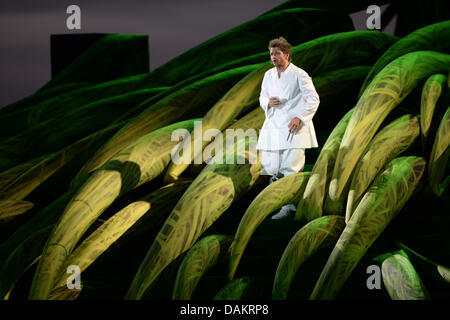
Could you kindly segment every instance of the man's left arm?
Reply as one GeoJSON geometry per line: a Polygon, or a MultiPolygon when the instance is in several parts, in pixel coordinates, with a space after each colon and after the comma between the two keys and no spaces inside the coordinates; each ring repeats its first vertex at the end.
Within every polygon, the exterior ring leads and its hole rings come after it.
{"type": "Polygon", "coordinates": [[[301,93],[299,101],[288,112],[291,119],[297,117],[304,123],[311,121],[318,108],[320,101],[319,95],[317,93],[312,80],[310,76],[306,72],[302,72],[298,77],[298,83],[301,93]]]}

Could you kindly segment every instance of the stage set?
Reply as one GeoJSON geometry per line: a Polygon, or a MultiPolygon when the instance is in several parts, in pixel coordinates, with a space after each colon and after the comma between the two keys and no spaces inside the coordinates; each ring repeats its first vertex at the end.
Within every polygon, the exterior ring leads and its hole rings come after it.
{"type": "MultiPolygon", "coordinates": [[[[190,300],[194,301],[241,300],[446,300],[450,298],[450,203],[449,199],[450,89],[450,25],[448,1],[325,1],[290,0],[198,45],[150,71],[152,34],[86,33],[77,29],[79,7],[67,8],[67,25],[74,28],[65,34],[50,34],[52,78],[34,93],[0,108],[0,297],[6,300],[190,300]],[[264,75],[275,66],[270,61],[269,40],[284,37],[291,45],[291,63],[308,73],[321,100],[313,119],[318,148],[306,148],[304,169],[273,181],[262,173],[261,154],[255,147],[269,113],[261,106],[260,94],[264,75]],[[284,219],[271,219],[282,207],[293,203],[296,209],[284,219]],[[362,23],[356,27],[356,13],[362,23]]],[[[183,314],[199,314],[202,310],[186,304],[183,314]]],[[[264,304],[245,309],[264,313],[264,304]]]]}

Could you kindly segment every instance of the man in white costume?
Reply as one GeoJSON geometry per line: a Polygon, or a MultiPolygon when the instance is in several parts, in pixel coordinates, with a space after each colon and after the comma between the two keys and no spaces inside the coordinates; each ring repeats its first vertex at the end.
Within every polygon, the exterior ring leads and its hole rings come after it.
{"type": "MultiPolygon", "coordinates": [[[[274,67],[266,72],[263,78],[259,100],[261,106],[265,113],[266,117],[260,132],[256,149],[261,151],[262,175],[271,175],[270,184],[283,176],[287,176],[303,170],[305,162],[305,149],[318,147],[312,119],[319,105],[320,101],[311,78],[305,71],[291,63],[291,45],[281,36],[280,38],[269,41],[269,46],[271,61],[274,67]]],[[[279,213],[273,216],[272,219],[278,219],[288,217],[296,211],[295,204],[289,204],[282,207],[279,213]]]]}

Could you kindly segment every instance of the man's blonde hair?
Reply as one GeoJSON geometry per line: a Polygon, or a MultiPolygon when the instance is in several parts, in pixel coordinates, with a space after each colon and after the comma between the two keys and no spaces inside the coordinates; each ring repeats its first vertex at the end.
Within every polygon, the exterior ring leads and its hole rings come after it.
{"type": "Polygon", "coordinates": [[[289,61],[291,61],[291,47],[292,47],[288,41],[283,37],[279,37],[270,41],[269,44],[268,48],[270,51],[270,49],[275,47],[279,48],[282,52],[286,54],[288,53],[289,55],[289,61]]]}

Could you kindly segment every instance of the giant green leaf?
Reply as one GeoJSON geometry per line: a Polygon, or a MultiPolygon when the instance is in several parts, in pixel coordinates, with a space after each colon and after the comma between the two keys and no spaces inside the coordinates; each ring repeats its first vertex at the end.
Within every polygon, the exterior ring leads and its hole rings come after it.
{"type": "Polygon", "coordinates": [[[450,53],[450,21],[444,21],[435,23],[416,30],[405,36],[389,48],[375,64],[363,84],[360,91],[360,98],[366,89],[380,71],[391,62],[403,55],[414,51],[431,50],[446,53],[450,53]]]}
{"type": "Polygon", "coordinates": [[[30,299],[46,299],[50,293],[65,261],[77,242],[99,215],[118,197],[158,176],[164,169],[170,159],[172,149],[177,143],[171,140],[172,131],[178,129],[191,130],[194,120],[188,120],[162,128],[142,137],[119,153],[108,162],[100,169],[94,172],[89,178],[78,190],[65,209],[50,237],[45,247],[35,275],[29,295],[30,299]]]}
{"type": "Polygon", "coordinates": [[[188,251],[181,264],[176,277],[172,298],[175,300],[187,300],[191,299],[193,293],[198,283],[204,274],[226,256],[228,248],[233,238],[231,236],[223,235],[210,235],[200,240],[188,251]]]}
{"type": "Polygon", "coordinates": [[[251,188],[259,176],[261,168],[260,160],[257,156],[255,147],[257,141],[253,136],[239,140],[236,144],[229,147],[219,161],[218,156],[207,166],[202,170],[183,195],[164,224],[142,262],[126,295],[126,299],[140,299],[165,267],[194,244],[201,234],[221,216],[230,206],[235,201],[251,188]]]}
{"type": "Polygon", "coordinates": [[[325,200],[326,194],[333,170],[335,161],[339,147],[347,125],[354,110],[352,108],[339,122],[333,130],[326,141],[312,170],[311,175],[306,186],[305,191],[298,204],[295,218],[299,221],[311,221],[321,216],[323,211],[323,204],[325,200]]]}
{"type": "Polygon", "coordinates": [[[392,300],[429,300],[429,295],[424,285],[411,262],[405,252],[399,251],[401,252],[390,254],[383,259],[381,267],[383,283],[392,300]]]}
{"type": "Polygon", "coordinates": [[[256,229],[269,214],[287,204],[297,203],[304,191],[310,172],[300,172],[282,178],[271,184],[259,193],[252,202],[247,209],[239,224],[237,231],[232,244],[228,272],[228,278],[231,280],[234,276],[239,263],[244,253],[246,247],[252,235],[256,229]]]}
{"type": "Polygon", "coordinates": [[[441,181],[443,177],[448,161],[450,154],[450,106],[446,111],[441,121],[435,137],[428,165],[428,181],[434,193],[439,196],[443,195],[444,189],[441,185],[441,181]]]}
{"type": "Polygon", "coordinates": [[[420,116],[421,114],[420,121],[421,133],[422,145],[425,147],[428,138],[435,113],[434,113],[438,100],[441,96],[447,85],[448,77],[441,74],[436,74],[429,77],[426,81],[422,89],[421,101],[420,116]]]}
{"type": "Polygon", "coordinates": [[[418,136],[420,131],[418,118],[411,115],[405,115],[393,121],[377,133],[368,146],[366,150],[354,169],[353,175],[347,201],[345,220],[348,221],[362,196],[380,170],[384,167],[384,165],[404,151],[413,143],[418,136]]]}
{"type": "Polygon", "coordinates": [[[317,218],[313,220],[301,228],[292,238],[286,248],[279,262],[275,276],[272,293],[272,299],[286,299],[293,280],[297,271],[306,260],[316,252],[324,248],[331,247],[335,244],[345,226],[344,218],[340,216],[334,216],[330,215],[317,218]]]}
{"type": "Polygon", "coordinates": [[[433,74],[446,70],[450,67],[450,55],[440,53],[432,51],[416,51],[402,56],[391,62],[381,71],[377,75],[364,92],[357,104],[348,124],[339,149],[325,205],[328,213],[343,214],[348,188],[351,182],[350,177],[359,159],[379,127],[388,114],[418,85],[421,80],[426,78],[433,74]]]}
{"type": "Polygon", "coordinates": [[[324,267],[309,299],[334,299],[353,270],[367,250],[406,203],[416,188],[424,172],[426,164],[423,158],[412,156],[394,158],[376,178],[360,202],[339,238],[324,267]]]}

